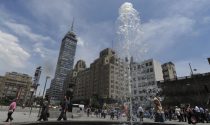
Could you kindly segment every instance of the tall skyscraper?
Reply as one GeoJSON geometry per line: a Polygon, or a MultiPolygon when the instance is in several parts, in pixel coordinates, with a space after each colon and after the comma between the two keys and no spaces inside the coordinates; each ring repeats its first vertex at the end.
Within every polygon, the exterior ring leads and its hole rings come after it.
{"type": "Polygon", "coordinates": [[[75,33],[73,31],[73,22],[72,24],[71,31],[70,31],[66,34],[62,40],[61,46],[56,68],[54,79],[52,79],[50,88],[48,91],[47,89],[49,96],[50,94],[51,100],[59,101],[61,98],[63,90],[63,84],[67,74],[68,74],[69,71],[73,69],[73,67],[75,55],[77,43],[77,39],[75,33]]]}

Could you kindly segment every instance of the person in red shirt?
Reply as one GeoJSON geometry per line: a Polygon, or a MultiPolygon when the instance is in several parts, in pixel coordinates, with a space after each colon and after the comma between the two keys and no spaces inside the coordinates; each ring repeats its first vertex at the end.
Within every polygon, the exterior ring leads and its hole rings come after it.
{"type": "Polygon", "coordinates": [[[12,121],[13,120],[12,115],[16,108],[16,103],[17,99],[14,99],[10,105],[9,108],[8,112],[8,116],[5,122],[9,122],[9,120],[12,121]]]}

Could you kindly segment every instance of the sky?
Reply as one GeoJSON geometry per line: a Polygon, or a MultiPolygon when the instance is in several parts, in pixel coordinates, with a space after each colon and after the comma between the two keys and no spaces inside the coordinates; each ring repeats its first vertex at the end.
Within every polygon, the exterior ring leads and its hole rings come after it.
{"type": "Polygon", "coordinates": [[[119,9],[122,4],[126,2],[132,3],[134,8],[139,12],[144,39],[147,44],[147,53],[145,53],[145,59],[153,58],[161,63],[172,61],[175,65],[178,76],[185,76],[190,74],[189,62],[191,64],[193,69],[197,69],[196,73],[201,73],[210,72],[210,66],[208,63],[207,59],[210,55],[210,1],[208,0],[126,0],[128,1],[122,0],[18,0],[14,1],[10,0],[0,0],[0,75],[4,75],[7,72],[15,71],[17,72],[26,73],[33,76],[36,67],[41,66],[43,67],[41,78],[41,88],[44,86],[43,83],[46,76],[48,75],[53,78],[62,39],[71,28],[73,17],[74,19],[74,32],[76,33],[78,40],[78,44],[76,52],[75,62],[80,59],[85,60],[88,67],[99,55],[99,52],[104,49],[112,46],[112,42],[116,43],[116,21],[119,15],[119,9]]]}

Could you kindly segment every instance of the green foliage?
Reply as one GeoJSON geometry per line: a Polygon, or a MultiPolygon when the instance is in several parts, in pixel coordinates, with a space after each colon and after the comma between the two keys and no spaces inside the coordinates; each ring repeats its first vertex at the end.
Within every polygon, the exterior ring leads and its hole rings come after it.
{"type": "Polygon", "coordinates": [[[15,99],[15,97],[11,96],[7,96],[9,97],[2,98],[0,101],[1,106],[2,105],[6,105],[6,106],[10,104],[13,99],[15,99]]]}
{"type": "Polygon", "coordinates": [[[91,98],[91,99],[90,103],[91,107],[96,108],[100,108],[99,97],[97,94],[94,94],[91,98]]]}

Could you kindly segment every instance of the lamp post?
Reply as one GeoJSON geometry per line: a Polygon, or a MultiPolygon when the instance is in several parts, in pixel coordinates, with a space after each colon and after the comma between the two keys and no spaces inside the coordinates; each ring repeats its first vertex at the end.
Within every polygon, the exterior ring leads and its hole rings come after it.
{"type": "Polygon", "coordinates": [[[196,71],[197,71],[197,69],[193,69],[192,71],[192,69],[190,62],[189,65],[191,72],[191,76],[194,83],[194,85],[195,87],[192,88],[196,89],[197,92],[196,92],[198,95],[198,101],[201,101],[198,103],[202,104],[202,101],[200,97],[201,97],[200,88],[201,87],[195,88],[196,86],[196,83],[198,83],[197,79],[196,81],[196,77],[194,77],[194,75],[193,71],[196,71]]]}
{"type": "Polygon", "coordinates": [[[42,94],[43,98],[44,100],[44,95],[46,87],[47,81],[50,77],[51,76],[46,76],[45,87],[44,85],[43,96],[42,94]]]}
{"type": "Polygon", "coordinates": [[[194,74],[193,71],[198,71],[196,70],[198,69],[194,69],[192,70],[191,64],[189,63],[190,70],[191,72],[191,76],[195,75],[194,74]]]}
{"type": "MultiPolygon", "coordinates": [[[[46,76],[46,79],[44,88],[42,97],[44,100],[44,95],[46,87],[47,81],[50,77],[51,76],[46,76]]],[[[41,109],[40,107],[38,114],[37,118],[38,117],[40,116],[41,109]]],[[[42,101],[43,101],[43,100],[42,99],[42,101]]]]}

